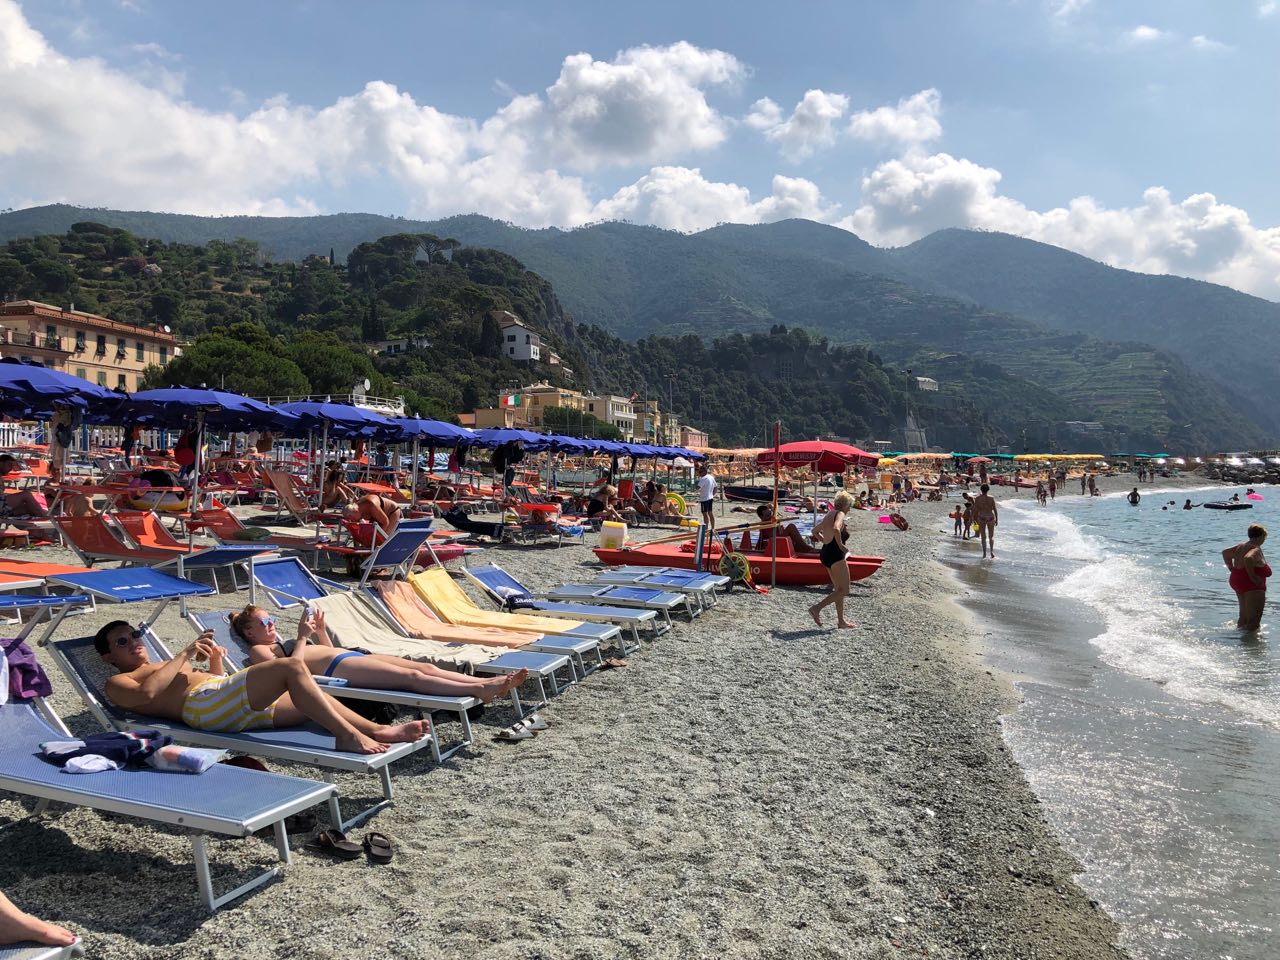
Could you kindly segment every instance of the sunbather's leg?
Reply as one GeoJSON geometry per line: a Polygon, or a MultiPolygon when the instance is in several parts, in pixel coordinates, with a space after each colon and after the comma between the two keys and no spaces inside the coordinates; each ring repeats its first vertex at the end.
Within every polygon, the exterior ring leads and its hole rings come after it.
{"type": "Polygon", "coordinates": [[[783,528],[793,546],[793,552],[798,555],[801,554],[811,554],[816,555],[820,553],[820,549],[815,547],[809,542],[805,538],[798,530],[794,524],[790,524],[783,528]]]}
{"type": "Polygon", "coordinates": [[[0,891],[0,947],[27,941],[53,946],[68,946],[76,940],[75,935],[62,927],[43,921],[24,912],[15,905],[0,891]]]}
{"type": "Polygon", "coordinates": [[[250,707],[255,710],[266,710],[274,704],[274,724],[278,727],[296,726],[310,720],[318,723],[335,736],[337,749],[368,754],[385,752],[389,743],[414,741],[420,739],[430,727],[420,720],[392,726],[378,725],[358,715],[321,691],[302,659],[290,657],[253,665],[247,671],[246,692],[250,707]]]}
{"type": "Polygon", "coordinates": [[[347,680],[353,685],[376,689],[394,689],[438,696],[473,696],[487,703],[515,688],[527,678],[529,672],[523,669],[513,674],[486,678],[472,677],[431,665],[401,658],[374,654],[343,659],[334,670],[334,675],[347,680]]]}
{"type": "Polygon", "coordinates": [[[9,510],[14,516],[25,517],[46,517],[48,513],[30,491],[20,491],[3,495],[7,503],[9,510]]]}

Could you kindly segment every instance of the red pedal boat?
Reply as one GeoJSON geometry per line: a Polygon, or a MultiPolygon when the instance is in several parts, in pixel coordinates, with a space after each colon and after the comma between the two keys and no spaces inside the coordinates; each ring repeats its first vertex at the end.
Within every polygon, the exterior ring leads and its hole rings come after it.
{"type": "MultiPolygon", "coordinates": [[[[620,549],[593,548],[595,553],[604,564],[667,567],[695,570],[694,542],[686,541],[642,544],[620,549]]],[[[828,572],[816,555],[794,556],[791,543],[785,539],[778,539],[776,582],[780,585],[822,585],[830,583],[828,572]]],[[[852,556],[847,557],[851,580],[862,580],[876,573],[884,562],[884,557],[852,556]]],[[[771,554],[752,551],[742,551],[749,561],[753,580],[758,584],[767,585],[771,577],[771,554]]],[[[704,547],[703,569],[716,573],[723,551],[721,544],[715,540],[709,547],[704,547]]]]}

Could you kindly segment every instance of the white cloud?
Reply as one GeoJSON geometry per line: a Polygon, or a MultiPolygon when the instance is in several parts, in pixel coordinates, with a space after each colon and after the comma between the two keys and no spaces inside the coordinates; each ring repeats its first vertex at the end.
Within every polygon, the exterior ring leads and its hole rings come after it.
{"type": "Polygon", "coordinates": [[[1231,49],[1230,45],[1212,39],[1204,35],[1194,35],[1190,41],[1191,45],[1196,49],[1201,51],[1210,53],[1227,51],[1231,49]]]}
{"type": "Polygon", "coordinates": [[[638,181],[621,189],[612,197],[600,202],[593,212],[593,219],[628,219],[686,232],[708,228],[722,222],[755,223],[791,218],[829,220],[836,214],[836,208],[824,201],[816,184],[804,179],[774,176],[770,196],[753,201],[747,189],[736,184],[706,181],[699,170],[682,167],[656,167],[638,181]]]}
{"type": "Polygon", "coordinates": [[[863,205],[838,224],[872,242],[891,245],[905,244],[942,227],[964,227],[1002,231],[1063,247],[1115,266],[1150,273],[1172,273],[1220,283],[1273,299],[1280,299],[1280,228],[1260,228],[1251,223],[1247,213],[1204,192],[1175,203],[1165,188],[1153,187],[1144,192],[1141,205],[1108,209],[1087,195],[1073,199],[1066,206],[1040,212],[999,193],[1000,171],[942,153],[932,155],[912,150],[903,157],[881,164],[863,180],[863,205]]]}
{"type": "Polygon", "coordinates": [[[810,89],[794,109],[790,117],[784,120],[777,104],[767,97],[756,102],[745,119],[746,125],[762,131],[767,139],[777,144],[784,157],[793,162],[798,162],[811,156],[820,148],[832,146],[836,138],[835,124],[845,115],[849,104],[848,96],[810,89]]]}
{"type": "Polygon", "coordinates": [[[1140,25],[1124,33],[1125,40],[1133,44],[1148,44],[1171,39],[1172,35],[1168,32],[1149,25],[1140,25]]]}
{"type": "Polygon", "coordinates": [[[1092,0],[1053,0],[1050,4],[1054,17],[1060,20],[1065,20],[1069,19],[1089,5],[1092,0]]]}
{"type": "Polygon", "coordinates": [[[1258,5],[1258,15],[1265,18],[1276,14],[1280,9],[1280,2],[1277,0],[1261,0],[1258,5]]]}
{"type": "Polygon", "coordinates": [[[942,136],[942,128],[939,118],[941,110],[941,95],[937,89],[930,88],[898,101],[897,107],[883,106],[871,111],[861,111],[853,115],[849,128],[851,134],[860,139],[885,142],[896,142],[904,145],[924,143],[942,136]]]}
{"type": "Polygon", "coordinates": [[[175,61],[181,59],[181,55],[170,52],[161,44],[153,42],[131,44],[128,49],[132,52],[140,55],[157,59],[175,61]]]}

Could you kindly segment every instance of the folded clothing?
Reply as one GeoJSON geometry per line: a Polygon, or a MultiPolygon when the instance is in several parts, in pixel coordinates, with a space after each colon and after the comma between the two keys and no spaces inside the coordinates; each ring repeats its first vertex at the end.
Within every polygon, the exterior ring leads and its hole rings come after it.
{"type": "Polygon", "coordinates": [[[63,768],[73,758],[91,756],[102,757],[118,766],[138,766],[145,762],[155,751],[172,743],[172,738],[152,729],[131,731],[95,733],[81,739],[42,742],[40,747],[43,758],[63,768]]]}
{"type": "Polygon", "coordinates": [[[8,692],[15,701],[48,696],[52,694],[52,687],[47,675],[37,660],[35,655],[25,641],[18,639],[0,639],[0,657],[7,659],[8,675],[8,692]]]}

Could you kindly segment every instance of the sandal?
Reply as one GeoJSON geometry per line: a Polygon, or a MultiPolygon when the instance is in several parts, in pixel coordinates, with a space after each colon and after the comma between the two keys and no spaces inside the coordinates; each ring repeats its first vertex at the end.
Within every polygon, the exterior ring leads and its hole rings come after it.
{"type": "Polygon", "coordinates": [[[313,844],[308,844],[310,848],[336,857],[345,860],[356,860],[363,854],[363,849],[360,845],[348,840],[343,832],[337,829],[331,829],[317,834],[313,844]]]}
{"type": "Polygon", "coordinates": [[[494,736],[495,741],[502,742],[517,742],[531,739],[536,736],[536,732],[527,728],[521,724],[516,724],[512,726],[501,730],[494,736]]]}
{"type": "Polygon", "coordinates": [[[364,837],[363,846],[365,851],[373,862],[381,864],[389,863],[392,859],[394,852],[391,842],[387,836],[379,832],[371,832],[364,837]]]}
{"type": "Polygon", "coordinates": [[[537,713],[527,715],[523,720],[514,725],[534,732],[545,730],[549,728],[548,722],[537,713]]]}
{"type": "Polygon", "coordinates": [[[600,669],[617,669],[627,667],[627,661],[622,658],[614,657],[605,660],[601,665],[600,669]]]}

